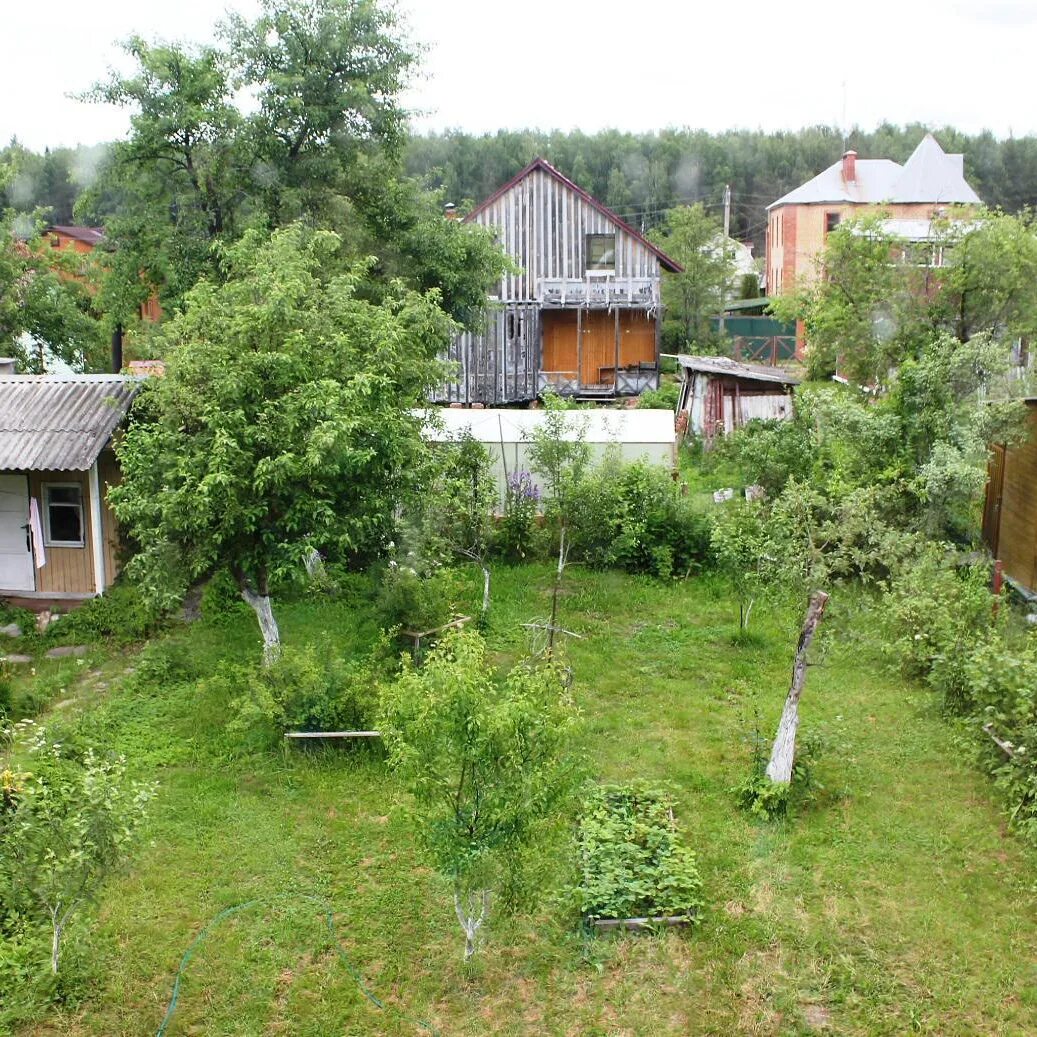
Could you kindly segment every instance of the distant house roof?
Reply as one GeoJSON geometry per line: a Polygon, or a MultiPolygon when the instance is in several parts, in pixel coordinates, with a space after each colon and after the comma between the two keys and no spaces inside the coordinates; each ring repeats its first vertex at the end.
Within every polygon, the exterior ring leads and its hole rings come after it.
{"type": "Polygon", "coordinates": [[[101,242],[105,236],[104,227],[96,227],[65,225],[52,225],[48,230],[58,232],[74,239],[93,246],[101,242]]]}
{"type": "Polygon", "coordinates": [[[801,379],[781,368],[765,365],[748,364],[735,361],[729,358],[720,356],[704,356],[679,354],[677,358],[679,366],[687,370],[728,376],[747,380],[771,382],[788,385],[800,384],[801,379]]]}
{"type": "Polygon", "coordinates": [[[683,272],[683,267],[586,191],[576,184],[543,158],[537,157],[465,216],[465,221],[471,221],[481,212],[535,170],[541,170],[579,195],[586,202],[636,240],[657,257],[664,268],[672,272],[683,272]]]}
{"type": "Polygon", "coordinates": [[[964,178],[964,160],[962,154],[946,154],[931,134],[926,135],[904,165],[885,159],[855,159],[855,179],[848,182],[843,175],[843,159],[839,160],[810,180],[772,203],[768,209],[787,204],[852,203],[860,204],[911,203],[980,204],[981,200],[964,178]]]}
{"type": "Polygon", "coordinates": [[[123,375],[13,375],[0,377],[0,470],[34,470],[85,471],[91,467],[128,411],[134,397],[140,389],[141,380],[123,375]]]}

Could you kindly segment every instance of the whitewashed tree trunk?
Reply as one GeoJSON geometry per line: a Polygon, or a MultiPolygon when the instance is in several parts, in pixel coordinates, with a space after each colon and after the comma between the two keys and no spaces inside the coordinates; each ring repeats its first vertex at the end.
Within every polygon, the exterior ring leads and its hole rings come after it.
{"type": "Polygon", "coordinates": [[[471,895],[467,906],[463,904],[460,890],[455,890],[454,896],[455,910],[459,922],[465,934],[465,944],[464,961],[466,962],[474,955],[477,948],[476,939],[478,931],[485,921],[489,908],[489,902],[490,894],[489,890],[483,890],[471,895]],[[476,916],[475,910],[477,903],[479,907],[479,912],[476,916]]]}
{"type": "Polygon", "coordinates": [[[304,565],[308,576],[312,579],[317,579],[323,577],[325,571],[323,559],[318,549],[312,548],[304,559],[304,565]]]}
{"type": "Polygon", "coordinates": [[[491,572],[487,566],[483,565],[482,569],[484,581],[483,586],[483,594],[481,614],[484,623],[487,619],[490,607],[491,572]]]}
{"type": "Polygon", "coordinates": [[[242,587],[240,592],[243,599],[255,612],[263,638],[264,645],[263,652],[263,667],[270,667],[280,656],[280,640],[279,629],[273,613],[269,594],[257,594],[248,587],[242,587]]]}
{"type": "Polygon", "coordinates": [[[799,719],[798,706],[806,675],[807,665],[807,654],[817,627],[823,616],[829,595],[822,591],[815,591],[811,598],[799,640],[793,667],[791,686],[782,713],[766,773],[767,778],[776,783],[787,784],[791,781],[799,719]]]}

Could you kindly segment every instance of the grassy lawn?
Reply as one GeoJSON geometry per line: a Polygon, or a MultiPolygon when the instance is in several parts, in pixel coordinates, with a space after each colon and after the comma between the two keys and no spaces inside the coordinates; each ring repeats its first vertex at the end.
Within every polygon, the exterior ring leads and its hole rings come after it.
{"type": "MultiPolygon", "coordinates": [[[[687,841],[698,852],[708,906],[701,926],[689,933],[586,938],[552,891],[532,914],[494,920],[475,968],[462,968],[460,935],[445,886],[420,860],[400,789],[375,748],[250,754],[225,729],[228,703],[174,674],[150,683],[113,676],[134,661],[121,653],[79,669],[89,687],[60,708],[63,716],[78,711],[90,737],[130,755],[139,771],[161,782],[147,836],[128,871],[108,887],[89,937],[80,926],[75,952],[91,977],[88,1000],[20,1031],[21,1035],[135,1035],[155,1033],[166,1009],[177,965],[188,944],[220,910],[257,898],[265,900],[209,930],[188,966],[169,1034],[244,1035],[417,1034],[425,1021],[441,1034],[677,1035],[682,1034],[1023,1034],[1037,1032],[1037,858],[1006,832],[987,780],[962,759],[951,728],[920,693],[887,676],[857,630],[859,618],[835,595],[828,621],[832,647],[810,674],[803,702],[803,731],[826,731],[832,746],[818,765],[824,793],[794,820],[770,825],[739,813],[728,790],[745,774],[747,721],[756,702],[768,737],[776,725],[787,683],[798,618],[760,609],[756,636],[741,644],[732,637],[737,608],[721,586],[708,580],[663,583],[569,568],[562,621],[585,636],[567,647],[585,720],[581,750],[592,774],[609,779],[640,777],[673,784],[687,841]],[[366,999],[334,948],[318,908],[292,893],[330,901],[343,946],[384,1009],[366,999]]],[[[520,655],[527,640],[519,624],[547,613],[550,569],[497,569],[491,643],[503,662],[520,655]]],[[[333,640],[346,653],[370,633],[371,620],[361,602],[321,600],[282,606],[285,640],[333,640]]],[[[199,672],[258,650],[252,617],[243,613],[218,626],[203,622],[171,633],[184,669],[199,672]]],[[[559,885],[569,877],[561,860],[552,863],[559,885]]]]}

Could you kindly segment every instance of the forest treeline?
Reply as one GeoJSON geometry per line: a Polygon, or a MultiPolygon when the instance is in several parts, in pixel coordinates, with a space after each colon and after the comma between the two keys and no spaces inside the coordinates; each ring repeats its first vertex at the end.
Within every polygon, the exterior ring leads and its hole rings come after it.
{"type": "MultiPolygon", "coordinates": [[[[410,136],[403,154],[407,173],[426,178],[443,192],[444,199],[460,206],[483,199],[537,155],[541,155],[631,223],[646,230],[659,224],[668,208],[697,201],[719,216],[724,185],[732,185],[732,234],[755,243],[757,255],[763,252],[767,205],[838,159],[846,146],[855,149],[861,157],[905,161],[927,130],[926,126],[884,124],[869,132],[856,128],[846,135],[833,126],[816,126],[794,131],[731,130],[720,133],[683,129],[636,133],[608,130],[591,134],[575,131],[504,130],[483,136],[457,131],[410,136]]],[[[1013,212],[1037,204],[1037,136],[999,139],[989,132],[971,135],[946,126],[933,132],[946,151],[964,153],[966,177],[987,204],[1013,212]]],[[[24,211],[46,206],[52,223],[75,222],[75,202],[104,160],[104,146],[52,149],[38,155],[13,142],[0,155],[12,161],[17,173],[4,192],[3,204],[24,211]]]]}

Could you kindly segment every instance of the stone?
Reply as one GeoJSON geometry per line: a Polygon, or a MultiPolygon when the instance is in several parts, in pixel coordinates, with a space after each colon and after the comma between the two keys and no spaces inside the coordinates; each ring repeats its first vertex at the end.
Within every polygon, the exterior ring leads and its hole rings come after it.
{"type": "Polygon", "coordinates": [[[45,632],[48,627],[55,618],[52,614],[50,610],[43,610],[36,616],[36,626],[39,633],[45,632]]]}
{"type": "Polygon", "coordinates": [[[0,627],[0,634],[13,638],[17,638],[23,635],[20,626],[16,623],[10,623],[0,627]]]}
{"type": "Polygon", "coordinates": [[[31,664],[33,661],[33,657],[28,655],[20,654],[8,654],[2,657],[3,662],[14,664],[31,664]]]}
{"type": "Polygon", "coordinates": [[[83,645],[73,645],[71,646],[59,646],[48,650],[45,654],[47,658],[59,658],[75,656],[85,656],[89,650],[89,646],[83,645]]]}

